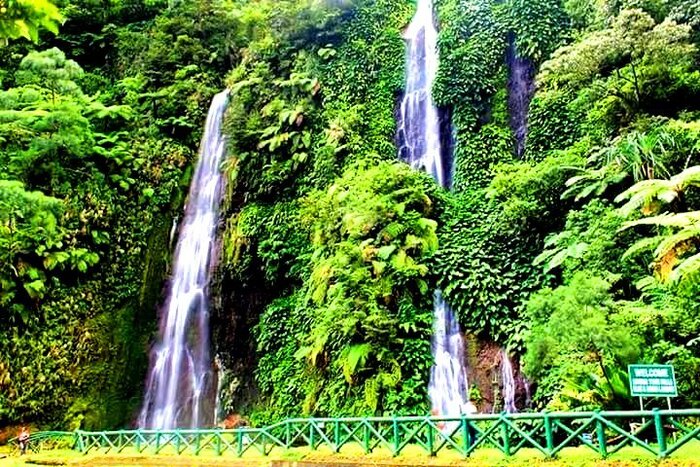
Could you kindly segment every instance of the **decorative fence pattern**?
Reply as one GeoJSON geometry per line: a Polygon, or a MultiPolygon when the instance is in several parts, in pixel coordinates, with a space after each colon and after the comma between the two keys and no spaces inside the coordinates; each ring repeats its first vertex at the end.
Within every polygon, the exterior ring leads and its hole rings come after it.
{"type": "Polygon", "coordinates": [[[157,454],[164,452],[199,455],[205,453],[243,455],[252,449],[266,456],[275,448],[309,447],[314,450],[324,445],[336,453],[349,444],[360,445],[367,454],[378,448],[386,448],[396,457],[409,445],[418,446],[431,456],[449,448],[466,458],[481,447],[494,447],[509,457],[524,448],[534,448],[547,457],[554,457],[565,447],[586,446],[604,458],[627,446],[638,446],[661,458],[667,457],[694,440],[700,441],[700,409],[686,410],[654,410],[650,411],[586,412],[551,412],[514,414],[476,415],[456,417],[327,418],[290,419],[264,428],[242,428],[231,430],[143,430],[92,432],[45,432],[32,435],[29,442],[36,443],[61,440],[80,452],[120,453],[129,448],[141,453],[157,454]]]}

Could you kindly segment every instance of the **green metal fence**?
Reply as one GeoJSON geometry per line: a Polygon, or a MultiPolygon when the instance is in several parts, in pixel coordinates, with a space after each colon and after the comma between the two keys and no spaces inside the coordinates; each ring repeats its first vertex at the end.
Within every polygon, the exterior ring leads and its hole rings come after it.
{"type": "MultiPolygon", "coordinates": [[[[367,453],[382,447],[397,456],[408,446],[418,446],[431,456],[445,450],[452,450],[466,458],[479,448],[486,447],[496,448],[509,457],[524,448],[534,448],[547,457],[554,457],[565,447],[586,446],[604,458],[627,446],[638,446],[661,458],[667,457],[694,440],[700,440],[700,409],[686,410],[654,410],[650,411],[566,412],[478,415],[450,417],[332,418],[311,418],[291,419],[263,428],[242,428],[231,430],[132,430],[93,432],[79,431],[53,435],[81,452],[121,453],[127,449],[149,454],[170,453],[199,455],[203,453],[243,455],[250,450],[267,456],[274,448],[308,447],[314,449],[324,446],[337,453],[347,445],[359,446],[367,453]]],[[[32,443],[40,437],[49,435],[38,433],[31,436],[32,443]]]]}

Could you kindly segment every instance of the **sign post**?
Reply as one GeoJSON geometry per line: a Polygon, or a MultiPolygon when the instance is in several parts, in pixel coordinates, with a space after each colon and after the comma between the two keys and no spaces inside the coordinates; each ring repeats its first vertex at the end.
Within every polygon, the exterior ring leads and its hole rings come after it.
{"type": "Polygon", "coordinates": [[[677,397],[677,387],[673,365],[639,364],[628,366],[631,395],[640,399],[640,409],[644,411],[643,401],[643,397],[666,397],[669,409],[671,409],[671,397],[677,397]]]}

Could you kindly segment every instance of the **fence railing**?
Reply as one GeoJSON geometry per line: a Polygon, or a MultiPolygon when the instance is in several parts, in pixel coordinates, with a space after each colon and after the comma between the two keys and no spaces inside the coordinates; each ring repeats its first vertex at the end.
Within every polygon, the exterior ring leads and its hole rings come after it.
{"type": "Polygon", "coordinates": [[[307,447],[314,450],[324,446],[336,453],[350,444],[360,446],[366,454],[383,447],[396,457],[408,446],[418,446],[431,456],[450,449],[466,458],[482,447],[496,448],[506,456],[511,456],[524,448],[534,448],[547,457],[554,457],[565,447],[585,446],[604,458],[628,446],[638,446],[661,458],[669,456],[688,443],[700,440],[700,409],[684,410],[655,410],[650,411],[566,412],[478,415],[455,417],[309,418],[291,419],[263,428],[176,430],[128,430],[93,432],[82,431],[33,434],[29,443],[50,439],[63,439],[63,444],[81,452],[120,453],[128,449],[151,454],[170,453],[199,455],[203,453],[243,455],[252,449],[266,456],[275,448],[307,447]]]}
{"type": "MultiPolygon", "coordinates": [[[[52,431],[45,431],[31,434],[27,448],[28,451],[37,453],[42,450],[61,448],[68,448],[75,449],[76,432],[52,431]]],[[[13,438],[9,440],[9,445],[14,445],[18,447],[18,438],[13,438]]]]}

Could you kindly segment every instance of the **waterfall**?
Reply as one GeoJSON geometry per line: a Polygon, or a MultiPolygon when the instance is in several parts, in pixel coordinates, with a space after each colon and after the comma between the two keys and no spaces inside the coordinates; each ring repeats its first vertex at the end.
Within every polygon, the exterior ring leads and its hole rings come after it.
{"type": "Polygon", "coordinates": [[[434,297],[434,330],[431,345],[434,363],[431,369],[429,392],[433,413],[441,415],[459,415],[467,399],[468,393],[468,381],[465,364],[464,340],[460,332],[459,325],[452,311],[442,297],[441,291],[437,290],[434,297]]]}
{"type": "Polygon", "coordinates": [[[152,351],[150,370],[146,385],[146,394],[139,422],[141,428],[166,429],[207,426],[214,423],[214,401],[211,394],[215,387],[209,345],[208,311],[209,306],[208,285],[216,258],[215,243],[223,181],[219,168],[225,152],[225,142],[221,132],[223,117],[228,99],[228,90],[214,96],[207,118],[205,129],[175,252],[168,296],[161,312],[159,338],[152,351]]]}
{"type": "Polygon", "coordinates": [[[516,384],[514,376],[514,372],[512,363],[506,351],[502,350],[501,367],[501,376],[504,406],[503,409],[509,413],[514,413],[518,411],[515,404],[516,384]]]}
{"type": "Polygon", "coordinates": [[[514,135],[515,143],[515,153],[518,158],[522,158],[524,154],[528,128],[528,117],[530,102],[535,90],[534,85],[534,70],[532,64],[528,59],[518,56],[514,41],[512,39],[507,54],[507,61],[510,75],[508,82],[508,96],[510,115],[510,124],[514,135]]]}
{"type": "Polygon", "coordinates": [[[408,50],[405,94],[401,103],[398,129],[399,157],[418,170],[423,170],[432,175],[441,186],[447,186],[448,179],[441,156],[441,142],[439,113],[433,102],[431,91],[438,70],[437,33],[433,21],[433,8],[431,0],[419,0],[416,13],[404,36],[408,43],[408,50]]]}
{"type": "Polygon", "coordinates": [[[530,410],[532,401],[531,398],[531,384],[526,376],[523,367],[523,363],[521,359],[519,368],[520,378],[524,389],[525,395],[525,408],[530,410]]]}
{"type": "MultiPolygon", "coordinates": [[[[433,101],[431,92],[438,68],[437,31],[434,25],[432,0],[418,0],[416,14],[404,34],[407,42],[406,91],[400,107],[398,127],[399,158],[419,170],[426,170],[442,187],[447,187],[449,181],[442,158],[442,154],[439,113],[433,101]]],[[[429,393],[433,413],[441,415],[459,415],[468,397],[468,383],[465,365],[464,344],[457,320],[447,303],[443,300],[441,291],[437,290],[434,296],[434,330],[431,344],[434,361],[430,377],[429,393]]]]}
{"type": "Polygon", "coordinates": [[[175,216],[173,219],[171,227],[169,234],[169,245],[172,245],[172,243],[175,238],[175,236],[177,232],[177,228],[178,224],[179,216],[175,216]]]}
{"type": "Polygon", "coordinates": [[[221,359],[218,354],[214,358],[217,378],[217,385],[216,389],[215,398],[214,421],[217,426],[223,419],[222,415],[223,409],[221,402],[221,397],[225,378],[226,370],[221,359]]]}

